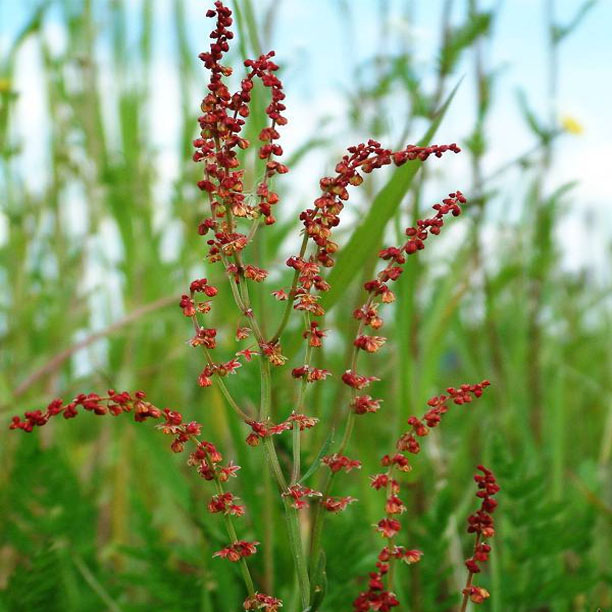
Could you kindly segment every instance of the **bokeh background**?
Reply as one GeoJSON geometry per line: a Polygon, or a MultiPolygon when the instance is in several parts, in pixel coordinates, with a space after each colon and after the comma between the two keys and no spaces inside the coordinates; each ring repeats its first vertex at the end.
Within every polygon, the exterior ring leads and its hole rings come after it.
{"type": "MultiPolygon", "coordinates": [[[[574,0],[379,0],[234,0],[237,39],[229,56],[238,74],[242,59],[275,48],[286,90],[289,124],[281,133],[290,172],[275,183],[282,196],[277,225],[260,233],[256,257],[272,270],[268,291],[288,282],[284,258],[297,249],[298,213],[317,196],[318,179],[330,172],[346,146],[372,137],[393,148],[420,139],[453,89],[457,89],[434,140],[461,145],[463,154],[427,162],[404,195],[387,230],[388,242],[449,192],[460,188],[471,200],[463,216],[407,268],[383,334],[394,340],[368,367],[385,378],[376,391],[385,399],[385,413],[357,426],[355,450],[364,462],[363,474],[346,479],[344,491],[362,502],[334,519],[327,539],[329,590],[323,610],[347,610],[375,560],[377,539],[370,526],[381,512],[366,480],[412,413],[421,414],[426,399],[448,386],[489,378],[494,385],[477,405],[451,413],[408,478],[407,543],[426,552],[422,563],[403,572],[399,586],[412,611],[453,610],[465,575],[461,561],[471,546],[463,524],[473,504],[471,474],[482,459],[497,472],[501,484],[499,526],[491,565],[481,581],[493,594],[486,608],[503,612],[612,610],[612,439],[609,174],[612,157],[612,123],[609,119],[612,3],[574,0]]],[[[211,437],[243,466],[238,492],[255,509],[271,483],[261,475],[261,456],[241,443],[244,433],[215,391],[197,387],[200,360],[186,344],[191,332],[176,303],[190,279],[206,275],[223,283],[219,270],[207,266],[197,226],[204,209],[190,152],[207,77],[196,55],[209,45],[206,0],[0,0],[0,457],[0,606],[7,610],[238,610],[243,596],[237,572],[209,556],[224,540],[221,526],[203,511],[209,491],[151,428],[84,417],[26,436],[6,430],[11,414],[46,406],[50,398],[109,388],[144,389],[157,405],[177,408],[205,423],[211,437]]],[[[359,273],[326,319],[331,332],[325,366],[342,373],[352,329],[348,315],[359,302],[359,273]]],[[[284,537],[279,533],[268,542],[268,557],[256,560],[256,573],[289,602],[293,585],[284,537]]],[[[353,194],[339,238],[345,243],[391,175],[372,176],[353,194]]],[[[328,422],[343,392],[323,384],[312,396],[310,410],[328,422]]],[[[256,370],[245,368],[231,386],[242,402],[254,401],[258,392],[256,370]]],[[[282,310],[261,291],[256,300],[274,328],[282,310]]],[[[291,409],[293,388],[285,383],[274,398],[279,415],[291,409]]],[[[306,442],[305,462],[313,460],[327,432],[323,426],[306,442]]],[[[300,324],[295,320],[285,344],[295,346],[300,324]]],[[[220,294],[218,312],[231,311],[231,297],[220,294]]],[[[232,351],[232,328],[228,326],[220,344],[232,351]]],[[[257,168],[247,157],[248,178],[257,168]]],[[[293,366],[301,354],[290,348],[293,366]]]]}

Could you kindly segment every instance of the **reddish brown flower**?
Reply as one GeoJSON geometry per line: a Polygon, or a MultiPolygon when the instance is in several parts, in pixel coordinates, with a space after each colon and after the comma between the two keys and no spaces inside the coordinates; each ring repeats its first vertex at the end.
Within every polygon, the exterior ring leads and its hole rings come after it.
{"type": "Polygon", "coordinates": [[[183,312],[186,317],[192,317],[196,314],[195,304],[193,300],[187,295],[183,294],[179,304],[183,312]]]}
{"type": "Polygon", "coordinates": [[[322,463],[328,466],[333,473],[334,473],[344,470],[349,473],[352,469],[361,469],[361,462],[357,460],[353,460],[343,455],[335,453],[335,454],[322,457],[322,463]]]}
{"type": "Polygon", "coordinates": [[[262,282],[267,277],[268,273],[267,271],[261,268],[251,265],[246,265],[244,272],[245,277],[250,279],[256,282],[262,282]]]}
{"type": "Polygon", "coordinates": [[[368,413],[374,413],[378,411],[380,407],[380,402],[383,401],[379,399],[375,400],[368,395],[363,396],[357,396],[352,399],[351,403],[351,407],[356,414],[360,415],[368,413]]]}
{"type": "Polygon", "coordinates": [[[313,489],[297,484],[289,487],[288,490],[283,493],[283,496],[290,497],[294,500],[291,505],[294,509],[302,509],[308,507],[308,503],[302,498],[307,497],[321,497],[322,493],[313,489]]]}
{"type": "Polygon", "coordinates": [[[385,538],[392,538],[400,531],[401,527],[400,523],[395,519],[385,518],[380,520],[376,526],[377,531],[385,538]]]}
{"type": "Polygon", "coordinates": [[[365,351],[371,353],[377,352],[384,344],[387,339],[379,336],[372,336],[360,335],[355,339],[354,344],[356,347],[365,351]]]}
{"type": "Polygon", "coordinates": [[[335,498],[329,497],[321,502],[323,506],[328,512],[337,513],[344,511],[349,504],[358,501],[357,499],[350,496],[335,498]]]}
{"type": "Polygon", "coordinates": [[[479,604],[483,603],[486,599],[490,597],[490,593],[486,589],[472,585],[463,589],[463,594],[468,597],[474,603],[479,604]]]}
{"type": "Polygon", "coordinates": [[[497,506],[497,501],[492,497],[499,492],[500,488],[492,471],[479,464],[477,468],[481,474],[477,474],[473,477],[479,487],[476,496],[482,501],[479,510],[468,517],[468,533],[476,533],[473,555],[464,562],[468,571],[468,576],[466,586],[462,591],[464,596],[463,605],[464,610],[468,597],[475,603],[482,603],[489,595],[487,591],[479,587],[475,587],[472,583],[473,576],[481,572],[480,563],[488,561],[492,546],[483,541],[495,535],[494,522],[492,515],[497,506]]]}
{"type": "Polygon", "coordinates": [[[229,491],[224,493],[213,496],[208,505],[209,512],[214,513],[223,513],[227,515],[242,516],[245,512],[245,506],[234,503],[235,498],[229,491]]]}
{"type": "Polygon", "coordinates": [[[303,337],[308,340],[309,346],[314,347],[322,347],[322,339],[327,335],[325,330],[321,330],[318,328],[319,324],[315,321],[310,322],[310,328],[303,332],[303,337]]]}
{"type": "Polygon", "coordinates": [[[266,612],[277,612],[283,605],[281,600],[271,596],[261,593],[254,593],[245,600],[242,607],[246,610],[262,610],[266,612]]]}
{"type": "Polygon", "coordinates": [[[301,414],[292,413],[288,418],[288,422],[293,423],[293,426],[298,425],[300,432],[313,427],[319,422],[319,418],[311,417],[301,414]]]}
{"type": "Polygon", "coordinates": [[[254,555],[257,551],[256,547],[260,544],[257,541],[251,542],[240,540],[214,553],[212,557],[217,557],[224,558],[232,562],[237,562],[244,558],[254,555]]]}
{"type": "Polygon", "coordinates": [[[368,377],[359,375],[349,369],[342,375],[342,379],[345,384],[357,390],[361,390],[368,386],[372,382],[380,380],[376,377],[368,377]]]}

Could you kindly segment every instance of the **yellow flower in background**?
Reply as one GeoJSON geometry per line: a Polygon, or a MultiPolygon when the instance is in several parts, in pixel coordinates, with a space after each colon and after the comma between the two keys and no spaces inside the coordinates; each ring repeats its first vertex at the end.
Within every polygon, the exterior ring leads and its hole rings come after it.
{"type": "Polygon", "coordinates": [[[11,89],[11,83],[9,79],[7,78],[0,78],[0,93],[9,92],[11,89]]]}
{"type": "Polygon", "coordinates": [[[566,115],[561,118],[561,125],[563,130],[571,134],[577,135],[582,134],[584,130],[583,126],[578,120],[571,116],[566,115]]]}

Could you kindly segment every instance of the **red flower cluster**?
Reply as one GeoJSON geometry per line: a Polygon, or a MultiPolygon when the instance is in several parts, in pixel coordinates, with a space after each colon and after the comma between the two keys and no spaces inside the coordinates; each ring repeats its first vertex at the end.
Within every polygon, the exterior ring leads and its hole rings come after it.
{"type": "MultiPolygon", "coordinates": [[[[208,387],[212,385],[212,376],[216,374],[221,377],[224,377],[228,375],[235,374],[236,370],[242,366],[238,359],[234,358],[227,362],[218,364],[210,363],[202,370],[198,379],[198,384],[202,387],[208,387]]],[[[248,361],[250,359],[245,356],[248,361]]]]}
{"type": "Polygon", "coordinates": [[[325,330],[319,329],[319,324],[315,321],[311,321],[309,329],[305,330],[303,333],[303,338],[308,339],[308,343],[310,347],[322,347],[322,339],[327,335],[325,330]]]}
{"type": "Polygon", "coordinates": [[[468,517],[468,533],[476,533],[476,539],[472,556],[466,560],[465,564],[469,572],[466,586],[463,590],[464,600],[464,607],[468,599],[476,603],[481,603],[490,596],[486,589],[472,585],[473,575],[481,572],[480,563],[488,561],[491,549],[490,545],[483,541],[492,537],[495,533],[494,522],[492,515],[497,507],[497,501],[492,497],[499,492],[500,488],[492,471],[481,465],[476,467],[483,474],[475,474],[474,479],[478,486],[477,497],[482,500],[479,510],[468,517]]]}
{"type": "Polygon", "coordinates": [[[327,512],[338,513],[344,511],[349,504],[358,501],[357,499],[350,496],[346,496],[344,497],[328,497],[321,502],[322,505],[327,512]]]}
{"type": "Polygon", "coordinates": [[[379,399],[375,400],[368,395],[362,396],[355,396],[351,401],[351,407],[354,413],[359,415],[369,413],[373,413],[377,412],[380,408],[380,402],[383,401],[379,399]]]}
{"type": "Polygon", "coordinates": [[[231,227],[215,221],[215,217],[222,220],[227,209],[236,217],[253,218],[259,214],[263,215],[267,224],[275,223],[270,208],[279,201],[278,195],[269,189],[268,179],[276,173],[283,174],[289,169],[271,157],[283,155],[282,148],[277,143],[279,136],[276,127],[288,123],[283,114],[285,108],[282,84],[275,74],[279,67],[270,59],[275,55],[272,51],[254,60],[246,60],[243,65],[250,70],[242,80],[238,91],[231,94],[222,79],[232,74],[232,69],[221,64],[224,53],[229,50],[228,41],[234,37],[229,28],[232,24],[231,11],[220,2],[215,2],[216,10],[208,11],[207,16],[217,17],[216,27],[211,36],[213,40],[209,52],[200,54],[200,58],[211,74],[208,94],[204,99],[201,106],[203,114],[199,119],[202,136],[194,141],[194,161],[205,163],[205,177],[197,185],[209,194],[213,218],[200,225],[200,233],[204,234],[210,229],[219,229],[214,239],[209,241],[211,258],[217,261],[221,253],[228,255],[238,252],[246,246],[246,236],[233,232],[231,227]],[[250,205],[243,191],[243,170],[238,170],[237,149],[247,149],[251,144],[239,135],[250,112],[251,93],[256,78],[270,91],[271,101],[265,111],[272,123],[258,134],[262,145],[259,150],[259,158],[265,160],[266,168],[264,179],[258,184],[256,192],[259,199],[257,208],[250,205]],[[229,243],[234,243],[229,252],[227,248],[229,243]]]}
{"type": "Polygon", "coordinates": [[[307,497],[321,497],[322,493],[313,489],[298,484],[296,484],[289,487],[282,495],[293,499],[291,506],[298,510],[309,507],[309,504],[302,498],[307,497]]]}
{"type": "Polygon", "coordinates": [[[319,419],[300,414],[294,412],[284,421],[278,424],[266,423],[253,420],[247,420],[246,423],[251,427],[252,431],[246,438],[246,442],[251,446],[257,446],[262,439],[268,436],[281,434],[285,431],[292,430],[296,425],[300,431],[312,428],[318,423],[319,419]]]}
{"type": "Polygon", "coordinates": [[[251,542],[240,540],[214,553],[212,557],[219,557],[224,558],[232,562],[238,562],[242,559],[253,555],[257,552],[256,548],[259,544],[259,542],[251,542]]]}
{"type": "Polygon", "coordinates": [[[305,365],[300,367],[292,369],[292,376],[297,379],[304,379],[306,382],[311,383],[318,381],[325,380],[332,373],[328,370],[305,365]]]}
{"type": "MultiPolygon", "coordinates": [[[[385,337],[363,333],[368,326],[377,331],[384,323],[378,312],[379,303],[392,303],[396,298],[387,283],[398,279],[403,270],[402,266],[407,261],[405,256],[424,248],[424,241],[429,234],[438,235],[444,223],[444,216],[450,213],[454,216],[460,215],[461,210],[458,204],[467,201],[458,190],[441,203],[433,206],[436,213],[433,217],[417,221],[417,226],[405,229],[410,239],[400,247],[388,247],[379,251],[379,258],[387,264],[377,275],[376,278],[363,284],[369,295],[365,303],[353,312],[353,316],[360,324],[353,344],[356,348],[367,353],[375,353],[386,343],[385,337]]],[[[347,370],[342,377],[343,382],[352,389],[351,410],[358,415],[375,412],[380,408],[380,400],[372,399],[369,395],[357,396],[355,390],[363,390],[369,383],[377,379],[360,375],[355,372],[356,355],[351,370],[347,370]]],[[[412,147],[407,148],[403,153],[394,155],[394,163],[400,164],[409,159],[426,159],[431,153],[440,157],[445,150],[460,151],[454,144],[449,147],[433,147],[420,149],[412,147]]]]}
{"type": "Polygon", "coordinates": [[[438,146],[422,147],[408,145],[404,150],[394,153],[390,150],[382,148],[377,141],[370,139],[366,144],[362,143],[348,148],[348,152],[336,166],[336,176],[320,179],[321,196],[314,201],[314,207],[305,211],[300,215],[306,234],[317,246],[317,252],[315,260],[325,267],[330,267],[334,264],[331,255],[336,252],[338,245],[330,239],[332,231],[340,222],[339,215],[349,197],[348,185],[358,186],[364,181],[360,171],[367,174],[374,170],[393,163],[399,167],[408,161],[418,159],[425,161],[432,153],[439,157],[448,150],[458,153],[460,149],[455,144],[438,146]]]}
{"type": "Polygon", "coordinates": [[[282,605],[283,605],[281,600],[265,594],[259,593],[255,593],[248,597],[243,604],[244,610],[263,610],[266,612],[277,612],[282,605]]]}
{"type": "Polygon", "coordinates": [[[335,453],[336,454],[325,456],[321,460],[323,464],[328,466],[333,473],[343,470],[349,472],[353,469],[361,469],[361,462],[357,460],[353,460],[343,455],[335,453]]]}
{"type": "Polygon", "coordinates": [[[100,396],[94,393],[86,394],[80,394],[66,405],[61,398],[53,399],[45,411],[37,410],[25,412],[23,420],[20,416],[13,416],[9,429],[20,429],[26,432],[30,432],[36,427],[44,426],[53,417],[61,415],[66,419],[75,418],[78,414],[78,408],[80,407],[99,416],[108,414],[115,416],[127,412],[134,412],[134,421],[141,422],[149,418],[156,419],[162,417],[162,411],[145,400],[145,393],[139,390],[133,394],[125,391],[119,393],[111,389],[107,391],[107,396],[100,396]]]}
{"type": "MultiPolygon", "coordinates": [[[[348,152],[336,166],[336,176],[325,177],[320,180],[321,195],[314,201],[314,206],[302,212],[300,218],[304,226],[304,238],[299,255],[291,257],[287,260],[287,265],[295,270],[293,284],[289,294],[282,290],[275,292],[279,299],[292,299],[295,309],[307,311],[316,316],[322,316],[325,312],[319,303],[319,296],[310,293],[314,289],[319,292],[329,291],[329,284],[324,281],[320,273],[320,267],[332,267],[334,263],[333,256],[339,247],[332,239],[332,230],[340,224],[340,215],[349,196],[348,187],[360,185],[363,181],[362,173],[369,173],[376,169],[392,164],[400,166],[409,161],[419,160],[424,161],[431,155],[441,157],[446,151],[461,152],[457,144],[422,147],[410,144],[404,149],[394,153],[389,149],[385,149],[376,141],[370,140],[366,143],[362,143],[348,148],[348,152]],[[305,258],[309,239],[315,246],[314,252],[309,258],[305,258]]],[[[458,214],[459,209],[455,201],[446,201],[441,205],[436,205],[437,213],[435,217],[419,222],[418,234],[438,233],[442,224],[441,217],[448,212],[458,214]]],[[[459,192],[450,196],[458,200],[462,196],[459,192]]]]}
{"type": "Polygon", "coordinates": [[[403,270],[401,266],[406,262],[406,255],[410,255],[424,248],[424,242],[429,234],[438,235],[444,223],[444,216],[450,213],[454,216],[458,216],[461,212],[460,203],[464,204],[466,200],[461,191],[449,194],[449,198],[443,200],[443,204],[435,204],[433,207],[436,213],[433,217],[418,220],[416,227],[408,227],[405,232],[409,239],[405,244],[399,247],[390,247],[383,249],[379,252],[379,258],[388,263],[385,268],[378,273],[376,278],[364,284],[364,288],[370,295],[369,299],[361,308],[354,312],[353,316],[366,326],[371,326],[375,329],[381,328],[382,320],[378,317],[374,298],[379,298],[381,302],[386,303],[394,302],[395,298],[387,283],[398,279],[403,270]]]}
{"type": "Polygon", "coordinates": [[[397,448],[402,452],[408,452],[416,455],[420,450],[420,446],[415,436],[420,437],[428,436],[429,428],[434,428],[440,423],[442,415],[448,411],[448,401],[452,400],[454,404],[461,405],[471,402],[473,397],[477,398],[481,397],[484,389],[490,385],[489,380],[483,380],[482,382],[474,384],[464,384],[458,389],[451,387],[447,388],[448,395],[441,394],[430,399],[427,403],[430,408],[420,419],[415,416],[411,416],[407,421],[411,427],[411,431],[405,432],[398,441],[397,448]]]}
{"type": "Polygon", "coordinates": [[[409,239],[403,247],[403,251],[409,255],[424,248],[424,242],[429,234],[438,235],[444,223],[443,216],[449,213],[456,217],[462,212],[459,204],[463,204],[467,201],[461,192],[457,192],[449,194],[449,198],[443,200],[441,204],[436,204],[432,207],[438,212],[433,217],[426,219],[417,221],[417,226],[407,228],[405,232],[409,239]]]}
{"type": "Polygon", "coordinates": [[[234,503],[235,498],[233,494],[226,492],[224,493],[213,496],[208,505],[209,512],[214,513],[223,513],[227,515],[242,516],[245,512],[245,506],[234,503]]]}
{"type": "MultiPolygon", "coordinates": [[[[369,377],[358,375],[354,372],[348,369],[342,376],[342,381],[348,386],[354,389],[358,390],[362,390],[368,386],[371,382],[375,382],[381,380],[376,377],[369,377]]],[[[380,399],[375,401],[381,401],[380,399]]]]}
{"type": "MultiPolygon", "coordinates": [[[[10,428],[31,432],[33,428],[45,425],[51,417],[61,415],[67,419],[77,416],[79,407],[100,416],[109,414],[115,416],[124,413],[133,412],[136,421],[141,422],[149,418],[158,419],[163,418],[163,422],[157,426],[164,434],[172,436],[171,450],[176,453],[183,452],[186,442],[193,441],[197,448],[189,454],[188,465],[196,467],[197,471],[204,479],[217,481],[219,487],[231,477],[235,476],[240,467],[231,463],[221,467],[222,456],[211,442],[197,439],[203,427],[195,421],[184,423],[181,413],[167,409],[161,410],[145,400],[145,393],[139,390],[133,394],[126,392],[117,392],[111,389],[107,393],[107,397],[91,393],[78,395],[72,402],[66,404],[60,399],[53,400],[44,412],[40,410],[26,412],[23,420],[17,416],[13,417],[10,428]]],[[[245,511],[244,506],[235,503],[235,496],[228,492],[222,492],[212,497],[207,509],[212,513],[222,512],[227,515],[242,516],[245,511]]],[[[238,541],[215,554],[233,561],[256,553],[256,543],[238,541]]]]}
{"type": "MultiPolygon", "coordinates": [[[[400,483],[394,476],[394,471],[407,472],[412,470],[406,452],[415,454],[420,452],[420,446],[415,436],[422,437],[428,434],[428,427],[435,427],[440,421],[440,416],[448,410],[447,403],[450,399],[456,404],[462,404],[472,401],[472,397],[481,397],[483,390],[491,383],[485,381],[472,385],[465,384],[457,389],[449,387],[446,394],[436,396],[428,401],[429,409],[423,418],[427,426],[419,418],[411,417],[407,420],[412,429],[402,435],[396,444],[398,452],[392,455],[385,455],[381,460],[381,464],[387,471],[370,477],[372,489],[386,491],[385,516],[374,526],[378,533],[387,540],[387,544],[378,557],[377,571],[371,573],[367,591],[362,592],[353,603],[355,612],[371,610],[389,610],[400,604],[393,592],[391,583],[385,585],[385,577],[389,572],[389,565],[398,558],[410,564],[419,561],[422,553],[416,550],[406,550],[395,545],[394,538],[401,530],[401,524],[397,517],[405,512],[406,508],[400,497],[400,483]]],[[[479,496],[483,497],[483,507],[494,509],[494,500],[482,495],[482,490],[489,496],[498,490],[489,472],[481,477],[477,477],[480,489],[479,496]]],[[[481,509],[476,515],[472,515],[470,522],[470,530],[486,529],[484,516],[481,509]]],[[[477,549],[475,555],[485,553],[483,547],[477,549]]]]}

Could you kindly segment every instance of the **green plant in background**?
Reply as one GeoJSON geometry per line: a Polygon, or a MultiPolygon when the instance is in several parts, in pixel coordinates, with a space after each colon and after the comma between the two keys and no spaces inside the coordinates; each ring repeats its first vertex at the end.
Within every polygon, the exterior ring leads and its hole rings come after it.
{"type": "MultiPolygon", "coordinates": [[[[505,493],[489,572],[480,581],[492,594],[485,605],[494,610],[585,611],[610,608],[610,454],[612,448],[608,292],[587,273],[572,274],[559,267],[559,226],[573,201],[568,186],[558,190],[550,179],[563,134],[554,105],[543,121],[533,91],[522,107],[535,139],[523,152],[508,147],[506,160],[491,171],[483,162],[500,148],[487,137],[497,118],[495,101],[507,94],[499,67],[487,64],[504,6],[483,9],[480,2],[441,2],[439,63],[432,83],[410,37],[390,28],[386,2],[378,10],[381,40],[377,57],[361,75],[356,127],[398,147],[441,105],[454,76],[471,60],[474,64],[461,85],[462,91],[473,81],[480,106],[461,146],[479,160],[464,213],[454,224],[469,231],[458,252],[444,251],[445,267],[430,256],[411,260],[396,285],[396,303],[388,309],[384,336],[411,340],[386,345],[383,359],[372,357],[387,418],[356,419],[354,438],[369,440],[358,452],[365,473],[377,473],[379,458],[400,435],[405,418],[418,412],[440,380],[471,380],[487,371],[495,383],[489,391],[493,409],[446,417],[444,428],[432,433],[405,480],[408,520],[402,533],[411,547],[425,551],[424,561],[395,574],[395,589],[411,610],[454,610],[466,579],[461,560],[471,553],[460,526],[472,505],[464,485],[473,466],[481,457],[496,473],[505,493]],[[507,176],[541,185],[530,189],[500,190],[507,176]],[[496,212],[502,205],[522,214],[502,222],[496,212]],[[541,439],[533,438],[524,423],[540,420],[541,439]],[[556,150],[547,169],[540,163],[548,146],[556,150]],[[499,239],[494,252],[487,246],[490,235],[499,239]],[[402,127],[384,118],[402,116],[402,127]],[[540,388],[537,407],[530,389],[540,388]]],[[[10,281],[2,299],[0,392],[5,416],[59,394],[74,394],[83,388],[143,387],[163,405],[184,407],[186,420],[204,420],[207,433],[243,467],[236,487],[249,511],[240,524],[263,541],[258,554],[250,558],[257,582],[293,606],[292,566],[284,538],[250,524],[250,514],[282,526],[280,509],[268,503],[275,491],[257,452],[243,446],[244,435],[213,385],[204,396],[195,383],[201,365],[184,346],[184,326],[170,307],[201,262],[201,238],[192,230],[201,220],[194,187],[200,170],[185,162],[169,192],[159,191],[156,176],[160,160],[152,138],[150,101],[156,70],[155,1],[135,5],[65,2],[41,3],[5,58],[0,75],[3,209],[7,230],[0,252],[1,274],[10,281]],[[41,94],[51,128],[44,188],[32,188],[24,167],[16,110],[20,99],[12,85],[21,49],[32,44],[41,58],[41,94]],[[52,45],[45,28],[50,7],[66,29],[65,46],[52,45]],[[67,222],[75,196],[85,207],[86,226],[76,230],[67,222]],[[114,74],[114,88],[101,84],[104,71],[114,74]],[[101,55],[101,42],[113,44],[101,55]],[[118,254],[104,244],[119,244],[118,254]]],[[[137,609],[233,610],[242,607],[240,570],[210,557],[228,542],[221,525],[202,514],[209,495],[178,455],[175,463],[148,429],[78,418],[70,427],[44,428],[39,438],[3,436],[0,498],[5,521],[1,529],[0,600],[9,609],[137,609]],[[44,524],[49,515],[68,527],[44,524]],[[75,498],[87,512],[73,512],[75,498]]],[[[369,527],[380,519],[380,501],[368,491],[367,479],[348,475],[341,494],[360,499],[321,536],[329,582],[321,610],[343,609],[367,585],[359,580],[375,565],[378,535],[369,527]]],[[[386,241],[401,243],[401,230],[426,215],[423,188],[435,180],[427,164],[409,181],[398,178],[411,164],[393,173],[391,228],[375,237],[358,274],[323,305],[329,307],[323,327],[335,330],[322,350],[313,350],[313,366],[342,373],[350,356],[339,347],[351,345],[356,329],[339,305],[359,302],[360,282],[373,278],[377,251],[386,241]]],[[[180,151],[187,162],[195,121],[193,87],[198,82],[182,2],[176,1],[173,15],[182,117],[180,151]]],[[[267,7],[235,4],[241,56],[259,55],[273,34],[279,3],[267,7]]],[[[253,264],[278,260],[292,225],[282,213],[278,223],[258,230],[249,252],[253,264]]],[[[561,24],[549,2],[545,32],[565,33],[548,37],[551,79],[562,72],[558,50],[595,3],[588,2],[561,24]]],[[[345,396],[328,382],[309,386],[310,403],[328,423],[345,396]]],[[[308,468],[332,448],[320,424],[301,439],[302,461],[308,468]]],[[[255,367],[243,367],[231,390],[239,404],[248,408],[259,387],[255,367]]],[[[293,169],[314,146],[334,164],[333,140],[319,133],[285,162],[293,169]]],[[[256,87],[245,137],[253,142],[265,124],[264,98],[256,87]]],[[[288,325],[283,338],[284,353],[299,367],[302,326],[288,325]]],[[[382,183],[373,175],[359,188],[366,196],[352,204],[364,219],[382,183]]],[[[210,315],[216,328],[234,305],[230,292],[220,291],[210,315]]],[[[256,286],[251,287],[254,309],[274,321],[274,302],[256,286]]],[[[282,467],[291,471],[291,435],[274,437],[282,467]]],[[[247,186],[259,179],[253,146],[242,158],[247,186]]],[[[339,2],[347,33],[359,7],[339,2]]],[[[290,410],[289,395],[275,385],[274,405],[290,410]]],[[[345,221],[337,233],[339,244],[349,242],[353,226],[345,221]]],[[[213,285],[222,285],[223,276],[212,265],[205,274],[213,285]]],[[[233,338],[219,334],[218,349],[231,353],[233,338]]],[[[406,20],[416,22],[418,5],[405,2],[406,20]]],[[[278,182],[278,192],[288,210],[287,180],[278,182]]],[[[341,250],[332,274],[350,267],[341,250]]],[[[318,472],[304,484],[319,490],[318,472]]]]}

